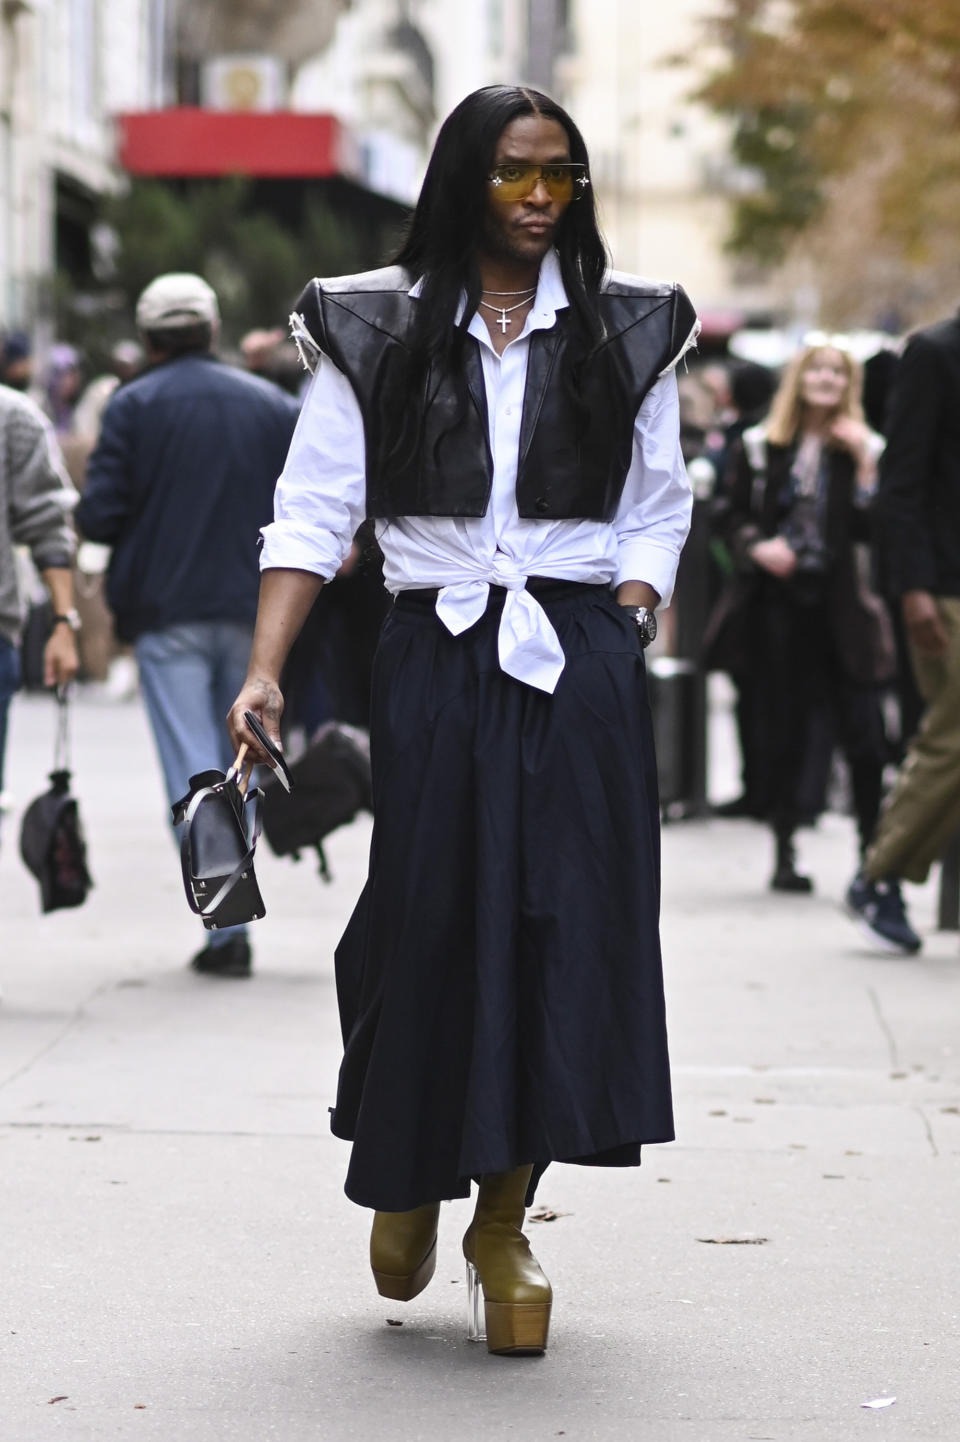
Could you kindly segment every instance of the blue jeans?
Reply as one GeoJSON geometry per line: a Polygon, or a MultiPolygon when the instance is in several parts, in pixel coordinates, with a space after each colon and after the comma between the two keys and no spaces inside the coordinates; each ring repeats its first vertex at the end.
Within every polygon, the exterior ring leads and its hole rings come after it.
{"type": "Polygon", "coordinates": [[[3,789],[4,765],[8,715],[11,700],[20,685],[20,674],[19,655],[16,647],[4,637],[0,637],[0,793],[3,789]]]}
{"type": "MultiPolygon", "coordinates": [[[[191,776],[208,769],[226,770],[234,759],[224,719],[245,679],[252,638],[251,627],[226,621],[209,621],[183,624],[140,635],[134,646],[140,682],[164,777],[168,799],[171,805],[186,794],[191,776]]],[[[245,926],[209,932],[208,944],[215,947],[245,934],[245,926]]]]}

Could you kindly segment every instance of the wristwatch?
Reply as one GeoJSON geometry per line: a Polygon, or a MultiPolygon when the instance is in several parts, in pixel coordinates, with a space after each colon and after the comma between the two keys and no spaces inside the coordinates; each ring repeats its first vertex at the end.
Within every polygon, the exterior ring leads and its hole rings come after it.
{"type": "Polygon", "coordinates": [[[51,622],[51,629],[61,623],[67,624],[74,633],[79,632],[81,628],[81,620],[78,611],[73,608],[65,612],[53,615],[51,622]]]}
{"type": "Polygon", "coordinates": [[[636,626],[641,646],[645,649],[656,637],[658,628],[655,612],[643,606],[626,605],[621,608],[627,611],[636,626]]]}

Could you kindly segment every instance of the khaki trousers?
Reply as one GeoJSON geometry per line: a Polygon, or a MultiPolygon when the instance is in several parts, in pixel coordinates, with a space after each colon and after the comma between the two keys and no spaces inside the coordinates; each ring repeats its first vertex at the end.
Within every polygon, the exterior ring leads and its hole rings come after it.
{"type": "Polygon", "coordinates": [[[866,873],[873,881],[892,876],[919,883],[926,881],[930,866],[942,856],[952,838],[960,829],[960,598],[937,598],[950,640],[946,655],[935,659],[921,655],[911,643],[910,652],[917,683],[927,707],[919,726],[881,816],[866,859],[866,873]]]}

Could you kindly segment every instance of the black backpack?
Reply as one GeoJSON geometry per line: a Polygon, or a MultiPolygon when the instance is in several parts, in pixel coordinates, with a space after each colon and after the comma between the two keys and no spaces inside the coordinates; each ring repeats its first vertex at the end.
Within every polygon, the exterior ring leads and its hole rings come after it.
{"type": "Polygon", "coordinates": [[[263,833],[272,850],[279,856],[289,855],[298,860],[301,849],[312,847],[317,850],[322,876],[329,881],[330,874],[322,844],[324,838],[335,829],[352,821],[361,810],[373,811],[373,804],[368,737],[359,729],[333,721],[322,726],[304,752],[289,767],[293,788],[289,795],[267,768],[260,768],[265,777],[260,783],[263,794],[263,833]]]}

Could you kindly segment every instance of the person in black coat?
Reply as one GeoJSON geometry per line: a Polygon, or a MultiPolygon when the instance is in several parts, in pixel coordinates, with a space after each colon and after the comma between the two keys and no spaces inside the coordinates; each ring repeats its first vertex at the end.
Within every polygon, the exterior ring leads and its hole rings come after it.
{"type": "Polygon", "coordinates": [[[794,834],[806,810],[802,784],[817,723],[827,707],[849,764],[861,848],[868,842],[878,815],[886,748],[877,687],[892,677],[892,646],[888,619],[880,602],[866,587],[856,543],[869,538],[868,512],[881,442],[861,418],[859,370],[850,353],[834,342],[806,345],[788,366],[765,423],[746,430],[734,448],[716,502],[716,523],[737,571],[718,601],[706,635],[706,664],[750,679],[755,733],[762,737],[759,795],[777,843],[771,887],[779,891],[806,892],[813,883],[795,869],[794,834]]]}
{"type": "Polygon", "coordinates": [[[900,879],[922,883],[960,826],[960,314],[916,333],[908,342],[895,377],[888,422],[888,443],[882,466],[877,500],[884,582],[901,611],[916,679],[927,708],[870,846],[864,869],[855,877],[847,893],[847,907],[884,948],[912,954],[922,943],[907,921],[900,893],[900,879]]]}

